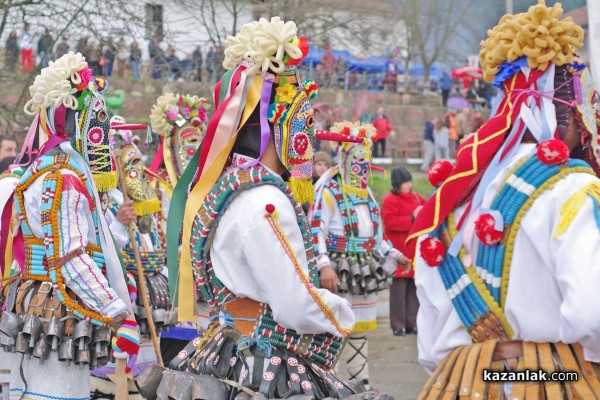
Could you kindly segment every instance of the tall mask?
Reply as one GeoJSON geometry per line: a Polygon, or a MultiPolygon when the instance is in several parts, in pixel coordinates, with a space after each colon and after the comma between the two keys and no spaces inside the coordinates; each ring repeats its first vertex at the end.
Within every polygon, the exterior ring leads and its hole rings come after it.
{"type": "Polygon", "coordinates": [[[208,105],[206,99],[194,96],[166,93],[158,98],[151,112],[150,118],[153,130],[164,138],[162,144],[162,153],[156,156],[162,158],[171,183],[173,187],[185,170],[191,159],[202,142],[206,126],[208,105]]]}
{"type": "Polygon", "coordinates": [[[99,193],[117,186],[117,177],[114,164],[111,159],[108,139],[109,121],[103,96],[108,84],[104,78],[95,78],[84,57],[79,53],[69,52],[55,61],[51,61],[48,67],[43,69],[29,89],[32,98],[25,104],[25,113],[32,115],[39,113],[39,120],[41,131],[40,146],[47,140],[52,148],[62,141],[69,140],[76,151],[80,153],[88,163],[99,193]]]}
{"type": "Polygon", "coordinates": [[[160,211],[160,203],[146,173],[146,168],[142,158],[142,154],[138,147],[140,140],[138,136],[132,134],[131,130],[124,129],[128,125],[118,116],[114,116],[111,121],[111,126],[117,129],[111,129],[111,141],[114,147],[121,150],[124,176],[127,186],[127,192],[132,201],[135,212],[138,217],[143,217],[160,211]]]}
{"type": "Polygon", "coordinates": [[[346,121],[335,124],[330,130],[336,133],[363,138],[363,143],[341,143],[337,150],[337,156],[339,163],[339,168],[343,186],[345,191],[353,194],[359,197],[364,198],[368,196],[368,185],[371,167],[371,147],[372,139],[376,133],[376,129],[370,124],[365,124],[361,125],[346,121]]]}
{"type": "Polygon", "coordinates": [[[282,163],[290,175],[288,183],[295,194],[296,199],[301,203],[311,202],[314,197],[312,182],[315,132],[314,125],[314,111],[309,101],[316,96],[317,90],[316,84],[312,81],[307,81],[298,84],[296,74],[290,75],[280,75],[278,85],[274,91],[274,101],[269,110],[269,121],[273,124],[274,142],[277,154],[282,163]]]}

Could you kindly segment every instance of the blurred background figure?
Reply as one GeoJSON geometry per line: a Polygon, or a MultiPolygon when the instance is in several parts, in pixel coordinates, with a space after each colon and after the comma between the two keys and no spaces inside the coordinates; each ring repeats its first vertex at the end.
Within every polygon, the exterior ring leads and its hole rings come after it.
{"type": "Polygon", "coordinates": [[[45,31],[38,41],[37,50],[40,57],[40,64],[42,69],[48,66],[49,61],[51,61],[53,56],[52,49],[54,44],[54,40],[50,34],[49,30],[45,28],[45,31]]]}
{"type": "MultiPolygon", "coordinates": [[[[406,247],[405,242],[414,221],[426,200],[421,195],[412,191],[412,177],[409,171],[403,167],[396,167],[391,174],[391,180],[392,188],[391,193],[386,196],[381,207],[381,214],[385,229],[384,236],[392,242],[393,247],[406,254],[406,247]]],[[[419,306],[414,279],[414,271],[412,267],[412,260],[404,257],[399,263],[390,288],[390,325],[395,336],[404,336],[408,333],[417,334],[416,319],[419,306]]]]}
{"type": "Polygon", "coordinates": [[[17,155],[17,144],[15,138],[0,135],[0,161],[6,158],[10,157],[15,158],[17,155]]]}
{"type": "Polygon", "coordinates": [[[449,134],[449,130],[444,124],[444,118],[437,118],[434,124],[434,130],[435,160],[446,159],[450,159],[449,134]]]}
{"type": "Polygon", "coordinates": [[[423,138],[424,141],[423,144],[424,151],[423,156],[423,162],[421,166],[421,171],[427,172],[430,166],[435,159],[435,148],[434,125],[438,118],[433,118],[425,123],[423,138]]]}
{"type": "Polygon", "coordinates": [[[15,66],[18,60],[19,54],[19,46],[17,36],[17,31],[11,31],[8,38],[7,37],[5,52],[6,67],[7,71],[11,72],[15,72],[15,66]]]}
{"type": "Polygon", "coordinates": [[[29,31],[30,25],[27,23],[25,23],[23,32],[19,38],[19,43],[21,58],[21,72],[24,73],[33,71],[34,67],[33,62],[33,38],[29,31]]]}
{"type": "Polygon", "coordinates": [[[373,147],[373,157],[384,157],[386,148],[386,142],[388,134],[392,132],[393,129],[389,122],[388,118],[384,114],[384,110],[381,106],[377,110],[377,115],[372,124],[376,128],[377,132],[376,138],[373,147]]]}
{"type": "Polygon", "coordinates": [[[314,160],[314,167],[313,184],[320,178],[323,173],[333,165],[333,161],[331,155],[324,151],[319,151],[315,153],[314,160]]]}

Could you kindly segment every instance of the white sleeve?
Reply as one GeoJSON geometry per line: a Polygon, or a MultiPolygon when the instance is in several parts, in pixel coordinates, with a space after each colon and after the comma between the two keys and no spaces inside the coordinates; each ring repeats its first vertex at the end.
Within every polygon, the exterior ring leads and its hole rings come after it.
{"type": "Polygon", "coordinates": [[[238,197],[222,217],[211,248],[211,259],[218,278],[235,294],[242,297],[248,297],[271,306],[274,318],[283,327],[295,330],[300,334],[315,334],[327,332],[337,336],[347,336],[354,325],[354,316],[350,304],[344,299],[326,290],[315,288],[308,276],[308,264],[304,243],[293,206],[279,189],[271,187],[260,187],[249,190],[238,197]],[[275,214],[268,214],[265,207],[271,203],[275,208],[275,214]],[[249,192],[253,192],[254,196],[241,197],[249,192]]]}
{"type": "Polygon", "coordinates": [[[319,229],[317,236],[318,241],[317,260],[317,266],[320,271],[323,267],[330,266],[331,261],[328,256],[327,239],[329,232],[329,226],[333,210],[330,207],[330,203],[326,200],[328,199],[333,202],[333,196],[328,188],[324,188],[322,192],[321,203],[322,201],[321,215],[319,229]]]}
{"type": "Polygon", "coordinates": [[[600,288],[600,228],[595,218],[592,201],[588,197],[566,232],[557,239],[551,239],[550,248],[556,250],[554,267],[556,279],[562,298],[559,309],[560,314],[559,333],[561,340],[566,343],[572,343],[579,342],[583,346],[585,355],[589,361],[600,362],[600,297],[598,293],[600,288]]]}
{"type": "MultiPolygon", "coordinates": [[[[419,309],[417,317],[417,325],[420,331],[417,337],[418,353],[418,362],[431,374],[437,365],[450,351],[456,347],[471,344],[471,339],[454,308],[437,269],[427,266],[419,254],[419,246],[417,246],[417,253],[415,257],[415,284],[417,288],[417,294],[419,301],[419,309]]],[[[420,237],[419,244],[424,239],[420,237]]]]}
{"type": "MultiPolygon", "coordinates": [[[[86,252],[69,260],[60,268],[66,286],[73,290],[84,303],[106,317],[113,317],[126,310],[126,305],[109,285],[108,281],[91,257],[86,252]]],[[[63,257],[82,247],[87,246],[91,228],[89,215],[90,205],[84,188],[78,177],[64,174],[63,179],[63,190],[61,198],[61,204],[58,217],[58,238],[55,238],[55,244],[59,249],[59,256],[63,257]]]]}
{"type": "Polygon", "coordinates": [[[129,242],[128,228],[119,222],[116,217],[110,209],[107,209],[105,213],[105,217],[110,230],[114,240],[120,251],[125,248],[129,242]]]}

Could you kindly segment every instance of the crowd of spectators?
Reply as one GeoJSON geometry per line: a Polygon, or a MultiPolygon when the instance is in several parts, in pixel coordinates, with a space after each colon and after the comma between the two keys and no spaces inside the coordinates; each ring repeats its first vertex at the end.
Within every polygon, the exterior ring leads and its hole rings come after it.
{"type": "Polygon", "coordinates": [[[140,80],[144,75],[153,79],[165,79],[195,81],[206,80],[213,84],[223,74],[222,62],[223,49],[212,47],[205,53],[201,46],[197,46],[191,53],[187,53],[182,57],[183,52],[179,51],[172,44],[164,45],[159,38],[153,37],[148,44],[148,58],[144,57],[142,49],[136,39],[128,40],[122,35],[116,39],[110,36],[100,40],[92,39],[87,35],[70,42],[66,36],[54,39],[48,29],[36,39],[30,31],[30,25],[26,23],[20,35],[16,30],[10,32],[5,44],[5,69],[10,72],[28,73],[47,66],[50,60],[60,57],[70,51],[82,52],[95,75],[123,77],[130,74],[133,79],[140,80]],[[33,47],[37,41],[37,47],[33,47]]]}

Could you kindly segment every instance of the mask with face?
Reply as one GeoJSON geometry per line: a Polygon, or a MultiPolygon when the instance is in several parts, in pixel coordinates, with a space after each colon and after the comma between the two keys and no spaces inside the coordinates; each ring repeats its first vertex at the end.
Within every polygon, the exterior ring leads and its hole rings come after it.
{"type": "Polygon", "coordinates": [[[166,171],[173,187],[185,170],[203,139],[206,126],[208,105],[206,99],[194,96],[166,93],[160,97],[152,109],[150,117],[152,129],[164,138],[162,144],[162,152],[156,156],[162,158],[166,171]]]}
{"type": "Polygon", "coordinates": [[[377,134],[374,126],[370,124],[361,124],[345,121],[334,124],[331,130],[332,132],[355,137],[363,138],[363,143],[341,143],[337,149],[337,157],[339,164],[339,169],[344,191],[362,198],[368,197],[368,185],[371,167],[371,146],[373,137],[377,134]]]}
{"type": "Polygon", "coordinates": [[[315,131],[314,126],[314,111],[308,99],[315,97],[317,89],[314,82],[308,81],[298,84],[296,78],[296,74],[288,75],[278,76],[278,84],[274,92],[274,101],[269,110],[269,121],[273,123],[274,143],[278,157],[290,175],[288,182],[297,200],[301,203],[307,202],[312,203],[314,196],[314,190],[312,184],[315,131]]]}

